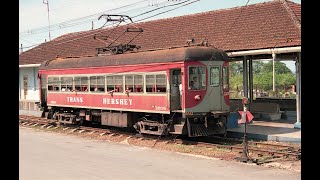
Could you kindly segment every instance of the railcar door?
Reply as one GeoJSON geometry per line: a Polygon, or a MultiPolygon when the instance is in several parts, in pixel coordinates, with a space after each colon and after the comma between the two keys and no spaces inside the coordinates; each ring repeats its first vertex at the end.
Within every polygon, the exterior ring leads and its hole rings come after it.
{"type": "Polygon", "coordinates": [[[40,79],[41,81],[41,103],[42,107],[45,107],[47,104],[47,76],[44,74],[42,74],[40,79]]]}
{"type": "Polygon", "coordinates": [[[171,111],[181,109],[181,98],[180,93],[179,86],[182,81],[181,80],[181,69],[172,69],[170,73],[171,78],[170,79],[170,107],[171,111]]]}
{"type": "Polygon", "coordinates": [[[208,66],[209,77],[208,82],[208,89],[207,93],[209,94],[209,105],[213,111],[218,111],[222,110],[222,98],[223,100],[222,88],[221,75],[222,77],[221,70],[221,66],[208,66]]]}

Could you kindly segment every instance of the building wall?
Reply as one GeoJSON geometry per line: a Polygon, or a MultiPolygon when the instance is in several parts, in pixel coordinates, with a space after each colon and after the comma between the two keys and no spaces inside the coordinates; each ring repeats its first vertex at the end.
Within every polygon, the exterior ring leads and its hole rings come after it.
{"type": "Polygon", "coordinates": [[[38,101],[40,100],[39,87],[39,82],[37,76],[39,68],[37,67],[20,67],[19,70],[19,100],[25,100],[38,101]]]}

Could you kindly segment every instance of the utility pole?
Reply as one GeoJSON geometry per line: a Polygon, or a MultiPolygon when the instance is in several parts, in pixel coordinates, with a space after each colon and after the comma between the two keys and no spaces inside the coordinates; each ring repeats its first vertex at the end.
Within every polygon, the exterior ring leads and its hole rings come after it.
{"type": "Polygon", "coordinates": [[[277,91],[276,90],[276,87],[275,82],[276,84],[275,79],[276,79],[275,76],[275,63],[276,55],[273,51],[272,55],[273,63],[273,92],[277,91]]]}
{"type": "Polygon", "coordinates": [[[47,0],[45,3],[45,0],[43,0],[43,4],[46,4],[47,6],[48,17],[49,29],[49,41],[51,41],[50,28],[50,24],[49,11],[49,0],[47,0]]]}

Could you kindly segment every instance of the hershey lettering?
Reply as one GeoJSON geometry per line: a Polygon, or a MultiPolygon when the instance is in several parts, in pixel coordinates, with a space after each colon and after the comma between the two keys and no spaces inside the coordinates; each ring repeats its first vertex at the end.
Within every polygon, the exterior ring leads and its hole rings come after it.
{"type": "Polygon", "coordinates": [[[131,106],[132,104],[132,99],[117,99],[103,98],[102,101],[103,99],[103,104],[112,104],[119,105],[117,104],[122,105],[131,106]]]}

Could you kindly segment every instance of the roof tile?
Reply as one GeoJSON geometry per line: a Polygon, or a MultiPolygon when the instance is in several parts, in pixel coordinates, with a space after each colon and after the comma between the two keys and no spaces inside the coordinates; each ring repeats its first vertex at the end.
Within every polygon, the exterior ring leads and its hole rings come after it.
{"type": "MultiPolygon", "coordinates": [[[[207,37],[209,44],[226,51],[250,50],[255,49],[280,47],[297,46],[301,45],[300,29],[294,20],[295,17],[300,21],[301,17],[301,5],[285,0],[275,0],[273,1],[226,9],[217,10],[189,15],[143,22],[134,25],[141,28],[145,31],[130,43],[140,45],[142,50],[168,47],[186,45],[186,41],[192,38],[198,43],[207,37]],[[296,16],[292,17],[291,11],[296,16]]],[[[103,42],[93,39],[94,35],[107,35],[111,29],[92,30],[66,34],[52,40],[52,41],[44,43],[19,55],[19,64],[33,64],[56,58],[58,56],[62,57],[71,56],[91,56],[96,54],[95,48],[106,46],[103,42]]],[[[137,33],[125,33],[114,45],[121,43],[124,44],[130,41],[137,33]]],[[[128,26],[122,26],[117,28],[109,38],[113,40],[117,38],[124,30],[128,26]]]]}

